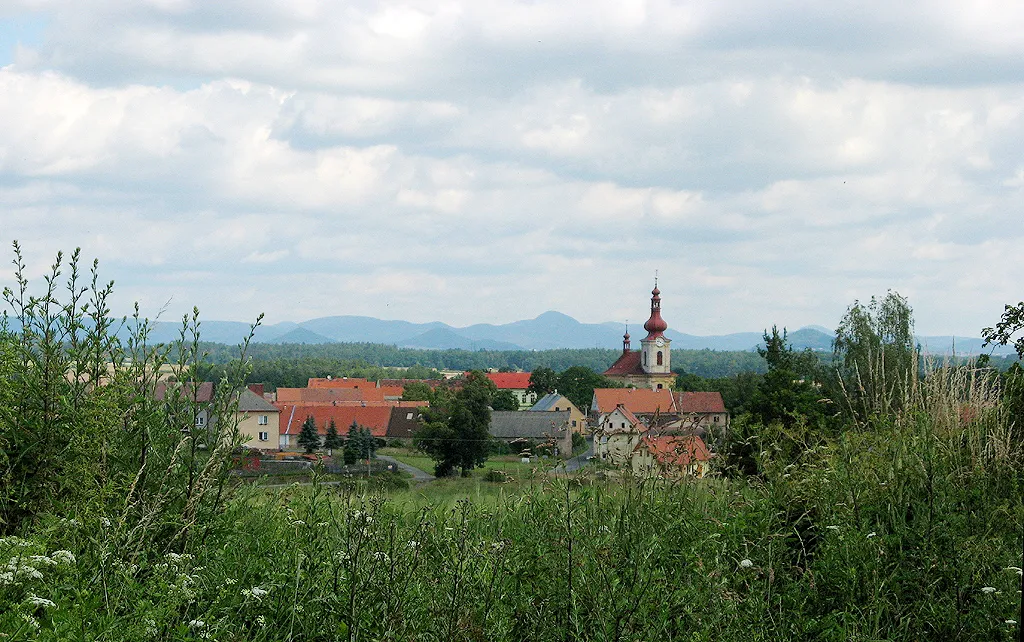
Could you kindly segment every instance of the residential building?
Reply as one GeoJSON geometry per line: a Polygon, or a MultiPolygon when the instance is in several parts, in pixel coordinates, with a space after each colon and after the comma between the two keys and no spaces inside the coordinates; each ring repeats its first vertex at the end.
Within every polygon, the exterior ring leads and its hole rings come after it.
{"type": "Polygon", "coordinates": [[[321,437],[325,435],[330,421],[334,419],[339,435],[344,437],[353,423],[370,429],[372,436],[385,439],[393,406],[388,404],[362,405],[291,404],[278,402],[276,406],[280,410],[279,425],[279,443],[282,450],[300,449],[297,440],[303,424],[308,417],[313,417],[321,437]]]}
{"type": "Polygon", "coordinates": [[[649,477],[655,476],[673,478],[688,476],[702,478],[708,473],[711,455],[704,441],[698,435],[654,435],[649,432],[641,437],[630,458],[630,467],[635,475],[649,477]]]}
{"type": "Polygon", "coordinates": [[[421,416],[419,408],[415,407],[392,407],[386,434],[388,440],[394,439],[411,440],[414,436],[415,430],[419,428],[421,424],[421,416]]]}
{"type": "Polygon", "coordinates": [[[569,410],[570,414],[570,425],[572,432],[582,434],[586,433],[586,416],[566,397],[555,391],[538,400],[529,410],[537,412],[557,412],[569,410]]]}
{"type": "Polygon", "coordinates": [[[280,410],[250,389],[244,389],[238,394],[237,421],[238,431],[242,441],[241,445],[252,449],[265,450],[276,450],[280,448],[279,436],[280,410]]]}
{"type": "Polygon", "coordinates": [[[509,443],[522,439],[528,440],[538,444],[551,443],[556,447],[558,455],[569,456],[572,452],[572,434],[570,422],[571,413],[565,410],[557,412],[553,411],[547,412],[493,411],[488,433],[494,438],[509,443]]]}
{"type": "Polygon", "coordinates": [[[603,462],[619,465],[627,465],[634,450],[640,442],[641,437],[647,430],[648,426],[623,404],[619,404],[610,412],[604,415],[594,434],[594,456],[603,462]]]}
{"type": "Polygon", "coordinates": [[[485,374],[495,385],[498,390],[507,390],[512,392],[515,396],[519,404],[519,410],[527,410],[537,402],[537,394],[528,391],[531,373],[527,372],[512,372],[508,373],[496,372],[489,372],[485,374]]]}

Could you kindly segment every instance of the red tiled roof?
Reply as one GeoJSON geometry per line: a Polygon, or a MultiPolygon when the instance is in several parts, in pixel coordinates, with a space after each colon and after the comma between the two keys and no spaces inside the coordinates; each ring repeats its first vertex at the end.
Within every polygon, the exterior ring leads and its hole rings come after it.
{"type": "Polygon", "coordinates": [[[647,449],[659,464],[686,467],[695,461],[702,462],[710,460],[710,454],[703,440],[698,436],[656,436],[644,435],[634,450],[647,449]]]}
{"type": "Polygon", "coordinates": [[[720,392],[683,392],[675,393],[676,411],[679,413],[725,413],[726,409],[720,392]]]}
{"type": "Polygon", "coordinates": [[[347,401],[379,402],[384,400],[384,394],[382,390],[371,387],[366,388],[277,388],[277,401],[285,403],[328,403],[347,401]]]}
{"type": "Polygon", "coordinates": [[[276,407],[280,408],[279,433],[285,435],[298,435],[306,418],[312,416],[316,423],[319,434],[324,435],[330,420],[334,419],[339,434],[344,436],[353,422],[368,428],[375,437],[385,437],[393,406],[386,404],[379,404],[363,406],[331,406],[303,404],[284,404],[278,403],[276,407]]]}
{"type": "Polygon", "coordinates": [[[397,387],[404,387],[411,383],[422,383],[427,385],[432,389],[443,383],[444,379],[380,379],[377,383],[378,388],[397,387]]]}
{"type": "Polygon", "coordinates": [[[529,386],[531,373],[527,372],[514,372],[512,373],[485,373],[488,379],[492,381],[499,390],[526,390],[529,386]]]}
{"type": "Polygon", "coordinates": [[[377,390],[381,391],[381,393],[384,398],[391,397],[401,397],[404,393],[404,386],[380,386],[379,384],[377,390]]]}
{"type": "MultiPolygon", "coordinates": [[[[202,403],[210,402],[213,398],[213,382],[200,382],[197,388],[194,383],[182,384],[183,391],[182,396],[195,402],[202,403]]],[[[169,384],[166,382],[159,382],[156,387],[154,392],[156,400],[163,401],[170,386],[172,397],[174,393],[173,391],[177,384],[169,384]]]]}
{"type": "Polygon", "coordinates": [[[643,375],[644,373],[640,363],[642,354],[638,351],[624,352],[602,375],[608,376],[643,375]]]}
{"type": "Polygon", "coordinates": [[[375,383],[362,378],[351,378],[344,377],[340,378],[308,378],[307,388],[370,388],[377,387],[375,383]]]}
{"type": "Polygon", "coordinates": [[[594,389],[595,410],[600,413],[612,412],[617,405],[622,405],[635,414],[640,413],[669,413],[675,410],[674,400],[671,391],[665,389],[659,390],[622,388],[594,389]]]}

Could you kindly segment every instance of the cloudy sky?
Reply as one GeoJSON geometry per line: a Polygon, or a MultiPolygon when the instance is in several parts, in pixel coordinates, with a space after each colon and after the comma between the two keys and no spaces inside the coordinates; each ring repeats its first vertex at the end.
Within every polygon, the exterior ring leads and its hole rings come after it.
{"type": "MultiPolygon", "coordinates": [[[[644,321],[655,270],[660,274],[666,320],[679,331],[701,335],[817,324],[834,327],[850,302],[895,289],[909,298],[921,333],[976,335],[1024,292],[1024,4],[1014,0],[887,2],[616,0],[450,0],[401,2],[289,0],[0,0],[0,245],[21,242],[33,277],[40,277],[56,250],[80,247],[115,284],[119,313],[138,300],[144,312],[172,320],[197,305],[206,319],[247,320],[264,311],[270,323],[346,313],[453,324],[504,323],[556,309],[584,321],[644,321]]],[[[14,283],[5,269],[0,286],[14,283]]]]}

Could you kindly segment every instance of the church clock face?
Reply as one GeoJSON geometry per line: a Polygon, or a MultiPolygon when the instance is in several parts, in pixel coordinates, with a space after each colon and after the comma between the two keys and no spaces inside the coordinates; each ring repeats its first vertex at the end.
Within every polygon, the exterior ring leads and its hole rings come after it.
{"type": "Polygon", "coordinates": [[[663,338],[659,337],[658,337],[655,342],[656,346],[660,348],[664,346],[665,342],[663,338]]]}

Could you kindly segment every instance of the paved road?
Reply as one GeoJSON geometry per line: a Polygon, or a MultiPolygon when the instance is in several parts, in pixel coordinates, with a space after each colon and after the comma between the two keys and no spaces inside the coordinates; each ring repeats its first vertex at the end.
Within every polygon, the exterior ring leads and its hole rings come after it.
{"type": "Polygon", "coordinates": [[[434,476],[424,471],[400,461],[390,456],[377,455],[378,460],[379,459],[396,465],[398,469],[412,475],[414,482],[418,483],[427,482],[434,480],[434,476]]]}
{"type": "Polygon", "coordinates": [[[564,465],[559,465],[556,470],[568,472],[574,472],[585,466],[588,462],[587,458],[593,455],[593,444],[592,439],[588,439],[588,448],[586,452],[576,457],[570,459],[565,462],[564,465]]]}

